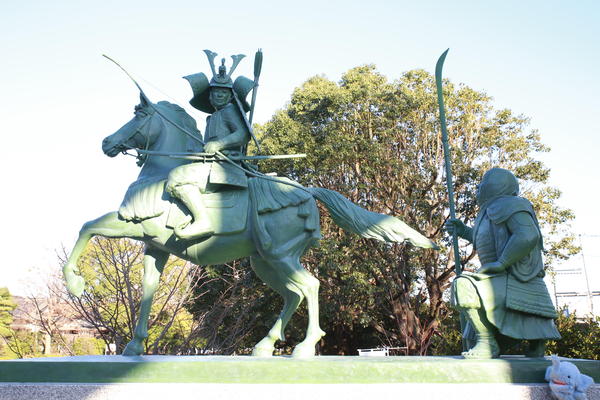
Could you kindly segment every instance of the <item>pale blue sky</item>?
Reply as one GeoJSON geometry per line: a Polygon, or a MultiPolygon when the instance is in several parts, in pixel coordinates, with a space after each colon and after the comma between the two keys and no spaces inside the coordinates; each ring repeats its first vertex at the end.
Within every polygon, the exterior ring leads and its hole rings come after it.
{"type": "MultiPolygon", "coordinates": [[[[202,128],[204,116],[186,105],[191,93],[182,75],[209,70],[202,49],[209,48],[224,56],[240,53],[249,55],[237,71],[251,77],[253,52],[263,47],[265,58],[255,120],[262,123],[286,103],[293,89],[314,74],[323,74],[336,81],[348,68],[367,63],[373,63],[392,80],[408,69],[423,68],[433,72],[438,55],[450,46],[444,76],[490,94],[498,105],[529,116],[553,152],[541,157],[552,169],[552,183],[565,192],[561,203],[577,212],[576,232],[599,235],[597,172],[600,144],[597,114],[600,110],[600,3],[593,1],[511,1],[493,2],[471,1],[366,1],[244,2],[207,2],[197,1],[55,1],[1,2],[0,7],[0,51],[2,55],[0,113],[5,141],[0,150],[0,168],[4,189],[0,206],[6,211],[0,245],[5,256],[0,266],[0,285],[16,290],[30,268],[46,269],[57,264],[53,252],[63,243],[70,248],[82,223],[117,208],[126,188],[139,172],[130,158],[109,159],[101,153],[100,141],[130,119],[138,95],[135,88],[120,71],[100,56],[103,52],[113,56],[139,78],[153,100],[169,99],[187,107],[202,128]]],[[[591,240],[586,258],[589,267],[599,269],[600,240],[591,240]]]]}

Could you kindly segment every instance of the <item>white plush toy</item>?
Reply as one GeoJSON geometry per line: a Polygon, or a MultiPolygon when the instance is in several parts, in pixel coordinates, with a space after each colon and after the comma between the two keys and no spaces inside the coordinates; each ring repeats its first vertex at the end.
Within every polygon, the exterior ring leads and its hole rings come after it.
{"type": "Polygon", "coordinates": [[[546,371],[545,378],[549,383],[553,397],[558,400],[587,400],[586,390],[594,383],[592,378],[586,375],[581,374],[578,369],[573,363],[565,361],[561,362],[556,355],[552,355],[552,366],[548,367],[546,371]]]}

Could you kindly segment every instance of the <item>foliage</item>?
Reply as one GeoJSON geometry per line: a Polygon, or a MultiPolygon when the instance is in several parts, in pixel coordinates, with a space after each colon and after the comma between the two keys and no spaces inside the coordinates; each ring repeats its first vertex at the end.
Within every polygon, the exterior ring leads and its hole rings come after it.
{"type": "MultiPolygon", "coordinates": [[[[149,336],[145,343],[146,351],[155,354],[230,354],[236,352],[247,352],[259,331],[254,329],[262,319],[256,311],[265,306],[272,308],[274,295],[252,274],[247,261],[238,261],[223,265],[198,267],[172,256],[165,267],[153,302],[148,325],[149,336]]],[[[141,243],[124,239],[117,240],[98,237],[93,239],[80,259],[78,266],[88,285],[82,297],[78,299],[69,296],[68,300],[77,311],[82,319],[93,325],[106,344],[115,343],[119,354],[131,339],[136,325],[143,291],[142,280],[144,247],[141,243]]]]}
{"type": "MultiPolygon", "coordinates": [[[[555,341],[548,341],[546,355],[556,354],[562,357],[600,360],[600,317],[587,316],[583,317],[578,316],[574,313],[567,313],[565,308],[559,310],[558,317],[555,322],[562,338],[555,341]]],[[[459,332],[460,326],[458,312],[451,309],[440,325],[440,330],[432,342],[432,355],[455,355],[461,353],[461,337],[459,332]]],[[[525,354],[527,347],[526,343],[518,342],[505,353],[508,354],[525,354]]]]}
{"type": "Polygon", "coordinates": [[[12,337],[13,333],[12,329],[10,327],[13,320],[12,312],[16,308],[16,304],[13,300],[11,294],[7,288],[0,288],[0,356],[4,356],[8,349],[6,349],[7,345],[7,341],[12,337]]]}
{"type": "Polygon", "coordinates": [[[560,340],[548,342],[547,349],[547,354],[556,354],[563,357],[589,359],[596,360],[600,360],[600,317],[584,316],[586,317],[579,317],[574,313],[569,314],[564,309],[559,311],[559,316],[556,321],[557,327],[562,337],[560,340]]]}
{"type": "Polygon", "coordinates": [[[40,344],[39,333],[35,332],[29,332],[18,330],[20,331],[11,330],[9,335],[2,337],[5,342],[5,355],[9,358],[21,358],[38,357],[42,355],[42,347],[40,344]]]}
{"type": "Polygon", "coordinates": [[[431,354],[436,356],[457,355],[463,351],[462,346],[462,336],[460,328],[460,319],[458,311],[447,304],[445,309],[440,316],[440,324],[432,339],[431,348],[431,354]]]}
{"type": "Polygon", "coordinates": [[[100,355],[104,353],[105,344],[103,340],[91,337],[78,337],[73,340],[73,351],[75,355],[100,355]]]}
{"type": "MultiPolygon", "coordinates": [[[[322,224],[323,239],[319,248],[312,250],[304,260],[305,266],[321,280],[322,322],[327,334],[322,343],[322,351],[327,354],[355,354],[356,348],[380,343],[391,346],[408,346],[412,354],[426,354],[436,334],[440,332],[441,317],[447,310],[444,294],[454,276],[452,256],[448,253],[449,241],[442,231],[448,208],[444,171],[444,157],[439,125],[434,77],[422,70],[407,71],[398,81],[390,82],[370,65],[350,69],[337,84],[321,76],[312,77],[294,91],[288,104],[257,130],[262,140],[263,151],[268,154],[307,153],[308,157],[299,161],[286,160],[269,163],[280,175],[286,175],[308,186],[318,186],[338,191],[354,202],[372,211],[395,215],[441,245],[442,251],[416,249],[404,244],[390,245],[350,236],[324,217],[322,224]]],[[[547,265],[557,258],[565,258],[578,250],[564,224],[573,218],[572,212],[556,206],[560,191],[547,185],[549,170],[534,156],[549,149],[541,143],[539,133],[528,128],[529,120],[506,109],[493,109],[491,96],[468,87],[444,81],[444,90],[458,215],[468,223],[473,223],[477,211],[474,198],[476,186],[485,171],[494,166],[510,169],[521,179],[523,194],[533,202],[546,235],[547,265]]],[[[462,246],[461,257],[463,264],[472,269],[474,254],[470,246],[462,246]]]]}
{"type": "Polygon", "coordinates": [[[40,334],[44,338],[40,342],[43,349],[43,353],[47,355],[54,354],[76,355],[73,349],[73,337],[65,327],[76,321],[76,317],[66,301],[65,302],[66,294],[64,287],[56,272],[46,277],[45,285],[40,286],[41,291],[35,295],[31,295],[25,298],[20,307],[21,313],[32,325],[36,326],[40,334]]]}
{"type": "Polygon", "coordinates": [[[227,264],[206,266],[207,275],[204,279],[210,281],[201,288],[205,291],[200,301],[193,304],[190,308],[196,322],[195,336],[205,339],[199,351],[203,353],[234,354],[248,354],[252,348],[266,333],[274,322],[282,302],[280,298],[252,273],[249,260],[239,260],[227,264]]]}
{"type": "MultiPolygon", "coordinates": [[[[92,325],[106,344],[115,343],[117,347],[117,352],[121,352],[133,336],[143,292],[142,281],[144,246],[138,242],[124,239],[116,240],[99,237],[93,239],[87,247],[78,264],[80,272],[88,284],[82,298],[67,297],[69,302],[83,320],[92,325]]],[[[192,266],[181,260],[173,257],[167,263],[161,276],[161,281],[155,295],[148,325],[149,336],[145,342],[146,352],[159,353],[177,353],[192,329],[192,315],[185,309],[185,305],[193,300],[193,292],[203,275],[197,272],[192,266]]]]}
{"type": "Polygon", "coordinates": [[[16,304],[13,300],[11,294],[7,288],[0,288],[0,336],[6,336],[10,334],[10,326],[13,320],[12,315],[12,311],[16,308],[16,304]]]}
{"type": "Polygon", "coordinates": [[[27,288],[31,294],[27,296],[19,298],[18,307],[13,314],[20,326],[14,330],[10,330],[8,335],[2,335],[5,343],[11,356],[22,358],[44,355],[75,355],[75,347],[79,338],[72,331],[81,328],[80,323],[65,300],[66,295],[64,284],[58,277],[56,271],[44,275],[40,270],[39,279],[31,283],[27,288]]]}

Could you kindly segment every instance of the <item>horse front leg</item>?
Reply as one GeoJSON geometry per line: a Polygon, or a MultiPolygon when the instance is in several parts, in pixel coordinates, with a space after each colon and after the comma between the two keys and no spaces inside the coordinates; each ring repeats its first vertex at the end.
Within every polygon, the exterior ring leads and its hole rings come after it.
{"type": "Polygon", "coordinates": [[[67,261],[63,267],[63,274],[66,281],[69,292],[75,296],[80,297],[83,292],[85,284],[84,278],[78,275],[79,271],[77,263],[87,244],[92,237],[97,235],[114,238],[119,237],[143,238],[143,231],[140,225],[132,223],[119,219],[117,212],[111,212],[99,218],[85,223],[80,231],[79,236],[73,249],[67,261]]]}
{"type": "Polygon", "coordinates": [[[142,283],[143,292],[141,302],[139,315],[132,340],[127,345],[122,354],[128,356],[143,354],[144,350],[143,342],[148,336],[148,321],[152,305],[153,297],[158,288],[160,277],[169,256],[169,253],[148,247],[146,247],[143,263],[144,263],[144,275],[142,283]]]}

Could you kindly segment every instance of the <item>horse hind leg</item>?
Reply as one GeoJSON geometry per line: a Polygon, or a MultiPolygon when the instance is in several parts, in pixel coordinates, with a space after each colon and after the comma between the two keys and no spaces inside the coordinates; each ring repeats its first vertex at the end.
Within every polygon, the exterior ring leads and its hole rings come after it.
{"type": "Polygon", "coordinates": [[[304,340],[296,346],[293,352],[293,357],[300,358],[315,356],[315,346],[326,333],[320,328],[319,321],[319,298],[318,300],[320,282],[302,267],[298,259],[297,262],[301,269],[300,273],[303,284],[300,286],[306,298],[309,318],[306,336],[304,340]]]}
{"type": "Polygon", "coordinates": [[[148,321],[152,305],[153,297],[158,288],[160,277],[170,254],[153,248],[146,247],[143,263],[144,265],[144,275],[142,283],[143,292],[141,302],[139,315],[132,339],[127,345],[124,350],[122,355],[130,356],[143,354],[144,350],[143,342],[148,336],[148,321]]]}
{"type": "Polygon", "coordinates": [[[108,237],[128,237],[139,238],[143,237],[143,232],[140,226],[118,219],[118,212],[111,212],[99,218],[85,223],[80,231],[79,236],[73,249],[67,261],[63,267],[63,274],[65,278],[69,292],[75,296],[80,297],[84,290],[85,282],[83,278],[78,273],[77,263],[87,244],[93,236],[98,235],[108,237]]]}
{"type": "Polygon", "coordinates": [[[304,297],[302,291],[288,279],[286,274],[282,274],[264,259],[258,256],[251,257],[251,265],[258,277],[270,287],[283,297],[284,303],[282,310],[274,324],[266,336],[255,345],[252,354],[253,356],[266,357],[272,356],[276,340],[285,340],[285,328],[304,297]]]}
{"type": "Polygon", "coordinates": [[[297,287],[306,299],[308,311],[308,324],[305,339],[294,348],[293,357],[298,358],[303,358],[315,356],[315,346],[326,333],[319,327],[319,302],[318,295],[320,283],[317,278],[310,274],[301,264],[299,260],[299,256],[290,256],[285,258],[276,260],[269,260],[269,263],[276,267],[279,273],[285,274],[289,286],[297,287]]]}

